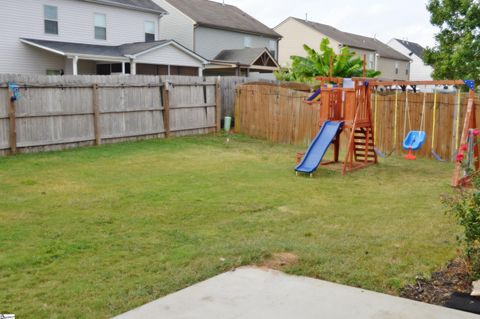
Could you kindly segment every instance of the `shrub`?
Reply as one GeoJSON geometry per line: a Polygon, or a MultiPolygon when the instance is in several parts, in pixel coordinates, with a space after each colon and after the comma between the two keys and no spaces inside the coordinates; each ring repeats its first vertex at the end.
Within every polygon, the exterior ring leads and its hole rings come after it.
{"type": "Polygon", "coordinates": [[[465,250],[466,255],[471,263],[474,278],[480,278],[480,175],[472,169],[462,155],[457,155],[457,161],[461,163],[464,170],[470,178],[470,183],[469,187],[461,187],[455,190],[455,194],[443,197],[443,202],[448,208],[447,212],[453,213],[456,218],[458,223],[463,229],[463,235],[456,237],[465,250]]]}

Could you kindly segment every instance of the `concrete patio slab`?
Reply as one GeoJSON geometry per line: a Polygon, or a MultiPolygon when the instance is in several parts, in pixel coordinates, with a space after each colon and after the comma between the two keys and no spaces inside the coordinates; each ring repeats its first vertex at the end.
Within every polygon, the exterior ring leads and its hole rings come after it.
{"type": "Polygon", "coordinates": [[[278,271],[251,267],[243,267],[217,276],[200,283],[152,302],[117,317],[115,319],[147,319],[151,318],[174,319],[208,319],[212,318],[233,319],[253,318],[272,319],[290,319],[294,318],[311,319],[325,318],[330,319],[403,319],[411,318],[434,319],[455,319],[480,318],[476,315],[450,309],[409,300],[305,277],[291,276],[278,271]]]}

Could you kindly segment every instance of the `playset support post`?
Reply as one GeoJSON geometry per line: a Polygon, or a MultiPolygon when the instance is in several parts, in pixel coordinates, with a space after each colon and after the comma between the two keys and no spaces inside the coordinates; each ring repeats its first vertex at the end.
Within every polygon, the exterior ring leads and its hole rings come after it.
{"type": "MultiPolygon", "coordinates": [[[[467,140],[471,129],[477,129],[475,101],[475,94],[473,89],[470,89],[466,115],[465,118],[460,143],[460,147],[458,150],[456,163],[452,180],[452,186],[457,187],[461,186],[468,185],[470,181],[470,177],[467,175],[461,177],[463,169],[462,165],[462,160],[464,156],[466,151],[462,146],[467,144],[467,140]]],[[[473,164],[476,172],[480,169],[479,160],[479,149],[477,144],[475,143],[473,147],[474,162],[473,164]]]]}

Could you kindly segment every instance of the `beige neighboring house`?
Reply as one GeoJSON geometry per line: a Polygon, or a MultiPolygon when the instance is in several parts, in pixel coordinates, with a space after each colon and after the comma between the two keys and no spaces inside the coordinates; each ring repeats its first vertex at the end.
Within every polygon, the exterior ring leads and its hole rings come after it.
{"type": "Polygon", "coordinates": [[[306,44],[318,51],[320,43],[323,38],[329,38],[330,44],[337,54],[346,45],[355,52],[360,58],[366,56],[367,68],[380,71],[382,74],[379,78],[390,80],[409,80],[410,76],[410,67],[411,59],[380,41],[374,38],[354,34],[341,31],[333,27],[327,25],[292,17],[289,17],[273,29],[283,37],[279,43],[279,62],[281,66],[289,66],[291,55],[306,56],[303,45],[306,44]]]}

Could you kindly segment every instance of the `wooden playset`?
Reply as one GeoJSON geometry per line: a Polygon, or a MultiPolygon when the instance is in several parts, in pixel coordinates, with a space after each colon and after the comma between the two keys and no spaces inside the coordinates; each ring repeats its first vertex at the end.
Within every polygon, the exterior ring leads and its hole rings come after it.
{"type": "MultiPolygon", "coordinates": [[[[340,149],[340,136],[346,136],[346,152],[342,170],[343,174],[358,169],[377,163],[379,151],[375,149],[375,126],[372,122],[372,96],[375,90],[381,87],[389,90],[401,88],[405,92],[410,86],[413,92],[417,92],[417,87],[424,86],[456,86],[460,97],[460,87],[466,85],[469,89],[469,99],[462,134],[458,148],[456,165],[452,183],[455,187],[468,184],[470,174],[479,170],[480,164],[478,159],[479,153],[476,138],[480,133],[477,129],[475,110],[475,85],[473,81],[454,80],[432,81],[384,81],[375,79],[359,78],[348,79],[328,77],[318,77],[320,88],[305,103],[319,105],[320,131],[312,142],[306,153],[296,158],[299,163],[295,169],[297,173],[307,173],[311,176],[318,166],[322,166],[339,163],[340,149]],[[323,161],[326,151],[333,144],[333,160],[323,161]]],[[[421,125],[418,131],[408,131],[403,142],[403,147],[408,153],[405,158],[412,161],[416,158],[412,151],[420,149],[426,140],[426,135],[424,123],[426,90],[424,96],[421,125]]],[[[436,89],[435,91],[434,113],[436,108],[436,89]]],[[[432,132],[432,144],[435,140],[432,132]]],[[[460,119],[456,125],[460,126],[460,119]]]]}
{"type": "Polygon", "coordinates": [[[346,88],[343,78],[319,77],[320,89],[306,102],[310,104],[320,104],[320,121],[319,125],[322,129],[328,123],[341,123],[334,134],[323,137],[321,130],[303,158],[304,165],[300,164],[296,167],[297,172],[311,174],[319,164],[324,165],[339,163],[340,149],[340,136],[345,135],[347,148],[342,170],[343,174],[353,170],[377,163],[377,155],[374,150],[375,145],[373,128],[371,116],[371,101],[372,91],[368,81],[352,80],[351,85],[346,88]],[[334,146],[333,160],[321,162],[330,143],[334,146]],[[319,147],[315,147],[318,143],[319,147]]]}

